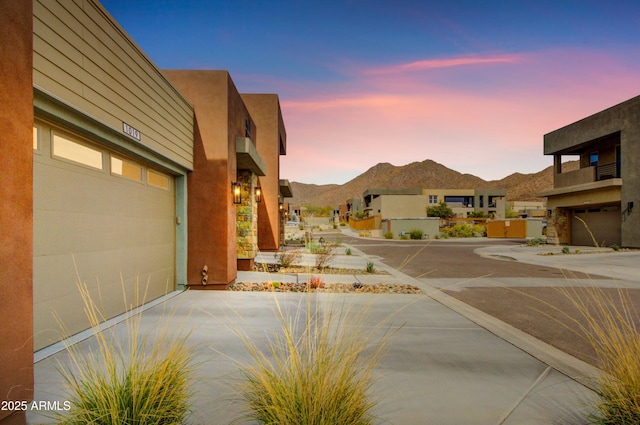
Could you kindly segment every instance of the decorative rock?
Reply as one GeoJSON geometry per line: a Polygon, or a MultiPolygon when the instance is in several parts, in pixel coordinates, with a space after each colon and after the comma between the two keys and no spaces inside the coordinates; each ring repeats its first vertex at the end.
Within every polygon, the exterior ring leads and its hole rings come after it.
{"type": "Polygon", "coordinates": [[[363,284],[358,282],[352,284],[346,283],[326,284],[321,288],[312,288],[308,283],[289,283],[279,282],[275,285],[270,282],[255,283],[239,282],[230,285],[229,290],[234,291],[272,292],[307,292],[340,293],[363,293],[386,294],[423,294],[422,290],[416,286],[410,285],[382,283],[374,284],[363,284]]]}

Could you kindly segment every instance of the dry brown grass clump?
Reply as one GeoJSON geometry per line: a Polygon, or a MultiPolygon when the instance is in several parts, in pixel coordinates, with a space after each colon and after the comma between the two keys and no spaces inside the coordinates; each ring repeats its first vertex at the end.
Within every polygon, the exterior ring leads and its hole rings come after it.
{"type": "Polygon", "coordinates": [[[68,347],[69,362],[58,367],[67,385],[71,410],[56,417],[60,424],[78,425],[83,424],[134,424],[139,425],[182,424],[189,414],[193,371],[192,366],[193,352],[187,345],[188,334],[181,333],[177,336],[171,336],[169,322],[154,328],[152,332],[142,333],[140,327],[141,314],[130,315],[126,320],[127,332],[125,341],[118,337],[112,328],[101,329],[100,325],[105,319],[90,294],[86,284],[78,284],[85,306],[85,311],[92,327],[97,348],[84,351],[76,345],[68,347]]]}
{"type": "Polygon", "coordinates": [[[263,424],[298,425],[371,424],[374,418],[371,411],[376,404],[370,393],[374,368],[385,353],[386,345],[391,333],[382,328],[384,321],[371,325],[365,309],[355,311],[344,305],[331,304],[326,311],[310,301],[311,297],[305,296],[306,304],[300,305],[294,315],[284,313],[276,299],[278,328],[261,343],[244,336],[243,340],[253,360],[240,368],[244,379],[240,387],[242,401],[248,412],[246,416],[263,424]]]}

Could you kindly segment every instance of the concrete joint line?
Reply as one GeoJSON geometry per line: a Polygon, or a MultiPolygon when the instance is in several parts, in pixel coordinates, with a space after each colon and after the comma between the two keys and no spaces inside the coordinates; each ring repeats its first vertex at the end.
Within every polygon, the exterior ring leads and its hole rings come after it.
{"type": "Polygon", "coordinates": [[[518,407],[529,395],[538,385],[541,382],[545,379],[552,369],[549,365],[540,375],[532,384],[522,395],[506,413],[504,417],[498,422],[498,425],[503,425],[506,421],[518,407]]]}

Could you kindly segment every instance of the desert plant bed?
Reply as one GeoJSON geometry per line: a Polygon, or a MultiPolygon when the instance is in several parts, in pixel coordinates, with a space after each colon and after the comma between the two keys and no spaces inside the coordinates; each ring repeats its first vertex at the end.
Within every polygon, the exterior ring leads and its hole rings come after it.
{"type": "Polygon", "coordinates": [[[403,284],[380,283],[374,284],[348,283],[322,284],[315,288],[311,285],[307,283],[266,282],[254,283],[241,282],[230,284],[229,291],[277,292],[308,292],[331,293],[363,293],[386,294],[423,294],[422,290],[415,286],[403,284]]]}
{"type": "Polygon", "coordinates": [[[383,270],[376,269],[374,268],[372,272],[367,272],[366,266],[361,269],[341,268],[325,267],[320,270],[312,266],[298,266],[294,265],[289,267],[282,267],[277,264],[265,263],[254,263],[253,271],[289,274],[312,274],[316,273],[329,274],[337,275],[335,274],[356,275],[365,274],[384,275],[388,275],[389,273],[383,270]]]}

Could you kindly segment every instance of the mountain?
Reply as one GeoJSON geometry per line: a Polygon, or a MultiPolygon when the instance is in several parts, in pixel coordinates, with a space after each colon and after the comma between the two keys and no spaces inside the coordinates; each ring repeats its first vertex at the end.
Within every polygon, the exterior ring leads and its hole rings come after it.
{"type": "MultiPolygon", "coordinates": [[[[534,195],[538,192],[553,187],[553,167],[551,166],[537,173],[527,174],[515,173],[500,180],[486,181],[470,174],[462,174],[432,160],[426,160],[401,166],[397,166],[387,163],[379,163],[357,177],[342,185],[333,184],[327,185],[319,185],[291,182],[294,197],[288,200],[292,205],[332,206],[336,207],[352,198],[361,198],[364,191],[368,189],[437,188],[450,189],[506,189],[506,199],[523,201],[542,200],[534,195]]],[[[563,170],[568,171],[579,168],[577,160],[563,164],[563,170]]]]}

